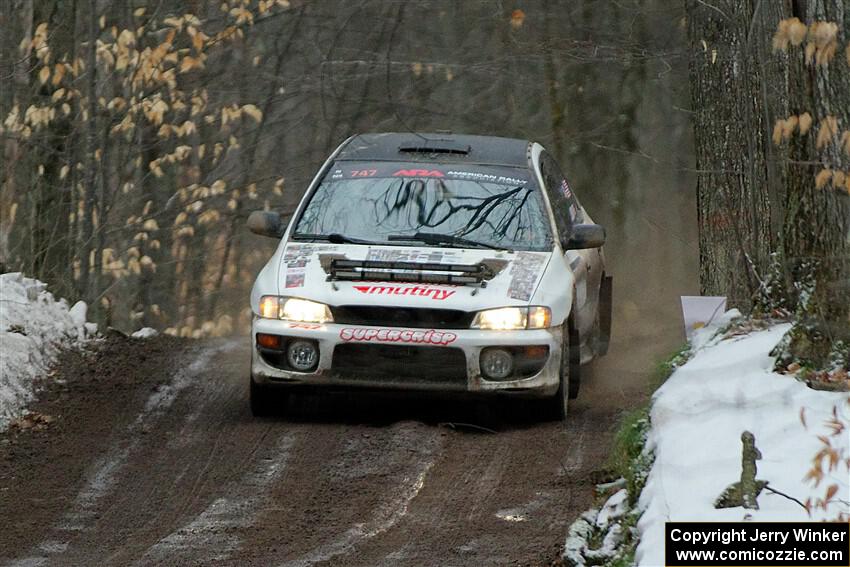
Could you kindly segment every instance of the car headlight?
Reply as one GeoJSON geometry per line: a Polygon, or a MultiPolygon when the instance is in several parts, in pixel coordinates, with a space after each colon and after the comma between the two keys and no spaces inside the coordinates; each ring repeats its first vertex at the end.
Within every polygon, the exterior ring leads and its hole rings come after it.
{"type": "Polygon", "coordinates": [[[272,318],[276,319],[280,317],[280,298],[276,296],[262,296],[259,303],[259,316],[263,318],[272,318]]]}
{"type": "Polygon", "coordinates": [[[333,318],[328,305],[304,299],[273,296],[262,296],[259,305],[259,317],[288,320],[297,322],[320,323],[332,322],[333,318]]]}
{"type": "Polygon", "coordinates": [[[540,306],[532,307],[509,307],[485,310],[477,313],[470,327],[485,330],[513,330],[549,328],[551,321],[551,312],[549,308],[540,306]]]}

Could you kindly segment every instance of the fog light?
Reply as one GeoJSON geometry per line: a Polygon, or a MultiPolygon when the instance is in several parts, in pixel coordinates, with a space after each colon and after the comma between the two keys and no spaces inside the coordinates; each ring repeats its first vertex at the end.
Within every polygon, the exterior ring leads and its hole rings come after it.
{"type": "Polygon", "coordinates": [[[480,357],[480,367],[484,375],[488,378],[502,380],[510,376],[513,372],[514,363],[512,354],[503,349],[497,348],[492,348],[483,350],[480,357]]]}
{"type": "Polygon", "coordinates": [[[304,340],[294,340],[289,345],[287,349],[287,360],[290,366],[295,370],[305,372],[314,369],[318,361],[318,350],[316,346],[313,342],[304,340]]]}
{"type": "Polygon", "coordinates": [[[522,349],[525,357],[531,359],[536,359],[545,358],[548,354],[548,346],[527,346],[522,349]]]}

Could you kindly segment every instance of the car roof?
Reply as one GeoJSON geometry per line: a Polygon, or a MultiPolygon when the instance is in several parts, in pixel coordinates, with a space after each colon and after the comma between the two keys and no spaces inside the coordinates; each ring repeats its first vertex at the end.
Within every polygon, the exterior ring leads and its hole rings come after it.
{"type": "Polygon", "coordinates": [[[336,157],[337,161],[390,161],[409,162],[413,161],[463,163],[481,165],[499,165],[515,167],[528,167],[531,144],[528,140],[490,136],[468,135],[445,133],[414,133],[366,133],[353,136],[344,143],[336,157]]]}

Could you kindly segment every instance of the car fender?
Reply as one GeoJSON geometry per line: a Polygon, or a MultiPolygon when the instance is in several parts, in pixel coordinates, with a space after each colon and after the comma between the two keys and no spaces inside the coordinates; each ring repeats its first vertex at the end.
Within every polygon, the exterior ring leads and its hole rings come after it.
{"type": "Polygon", "coordinates": [[[571,309],[574,301],[575,285],[575,278],[565,260],[565,256],[556,251],[553,255],[529,304],[548,306],[552,311],[552,326],[561,326],[571,314],[571,309]]]}
{"type": "Polygon", "coordinates": [[[260,298],[264,295],[273,295],[277,294],[279,278],[280,264],[280,259],[286,245],[286,239],[281,239],[274,253],[261,270],[257,276],[252,287],[250,298],[250,304],[252,311],[255,315],[259,314],[259,306],[260,298]]]}

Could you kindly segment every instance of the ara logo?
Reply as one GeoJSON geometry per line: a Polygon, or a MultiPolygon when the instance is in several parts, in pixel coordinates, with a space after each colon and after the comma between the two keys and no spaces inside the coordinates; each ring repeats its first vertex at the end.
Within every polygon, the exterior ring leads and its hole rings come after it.
{"type": "Polygon", "coordinates": [[[455,290],[449,290],[431,286],[415,286],[409,287],[381,285],[370,285],[368,286],[353,286],[358,292],[366,294],[373,294],[400,295],[422,297],[429,297],[434,300],[442,301],[455,294],[455,290]]]}
{"type": "Polygon", "coordinates": [[[437,170],[413,169],[403,169],[395,172],[392,176],[415,177],[444,177],[444,175],[441,171],[437,170]]]}

